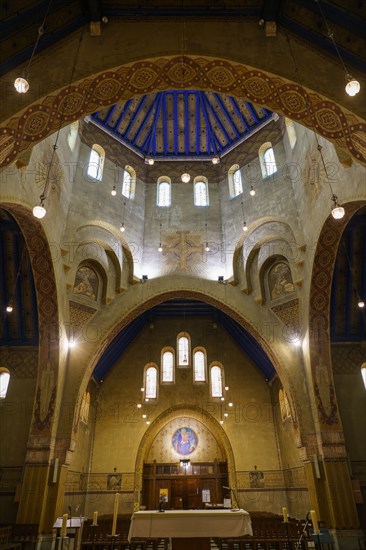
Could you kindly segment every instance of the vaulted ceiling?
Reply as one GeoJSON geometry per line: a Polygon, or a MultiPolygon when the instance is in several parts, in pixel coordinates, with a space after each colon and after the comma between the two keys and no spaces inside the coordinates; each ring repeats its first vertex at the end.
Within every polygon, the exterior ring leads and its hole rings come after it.
{"type": "Polygon", "coordinates": [[[216,93],[190,90],[173,90],[136,97],[95,113],[91,116],[91,120],[109,134],[142,157],[152,157],[156,160],[183,159],[187,157],[201,159],[205,159],[224,155],[272,120],[273,114],[263,107],[255,106],[248,102],[216,93]]]}

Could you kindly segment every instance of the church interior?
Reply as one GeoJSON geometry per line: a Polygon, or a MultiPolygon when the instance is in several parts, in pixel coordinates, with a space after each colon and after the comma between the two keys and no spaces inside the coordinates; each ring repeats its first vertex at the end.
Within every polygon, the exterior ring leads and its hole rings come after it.
{"type": "MultiPolygon", "coordinates": [[[[332,549],[365,549],[366,509],[366,100],[366,2],[331,0],[214,0],[123,1],[17,0],[2,5],[1,29],[0,186],[0,475],[0,526],[32,531],[32,547],[44,550],[55,548],[55,520],[66,517],[129,519],[137,510],[194,510],[230,508],[246,510],[254,518],[276,516],[279,520],[302,521],[312,512],[332,539],[332,549]]],[[[296,549],[298,545],[266,545],[217,545],[217,549],[296,549]]],[[[121,549],[152,547],[119,544],[121,549]]]]}

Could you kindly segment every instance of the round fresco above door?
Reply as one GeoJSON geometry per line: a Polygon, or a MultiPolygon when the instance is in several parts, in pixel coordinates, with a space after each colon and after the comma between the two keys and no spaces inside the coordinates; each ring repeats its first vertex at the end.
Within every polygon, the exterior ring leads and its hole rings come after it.
{"type": "Polygon", "coordinates": [[[176,430],[173,435],[172,440],[172,444],[174,449],[178,454],[186,456],[192,453],[197,447],[198,443],[198,439],[196,434],[191,428],[183,427],[176,430]]]}

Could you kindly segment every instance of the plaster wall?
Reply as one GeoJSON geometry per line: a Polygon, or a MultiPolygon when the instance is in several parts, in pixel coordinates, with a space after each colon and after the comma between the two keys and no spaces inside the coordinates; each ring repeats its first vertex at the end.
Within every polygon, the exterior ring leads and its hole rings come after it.
{"type": "MultiPolygon", "coordinates": [[[[99,469],[104,463],[107,470],[118,464],[110,463],[112,457],[100,452],[114,441],[114,459],[125,471],[133,469],[138,443],[146,428],[139,412],[135,406],[141,398],[140,388],[143,382],[143,368],[150,360],[160,366],[160,351],[165,346],[176,348],[176,335],[183,330],[187,330],[191,336],[192,349],[200,344],[206,347],[208,355],[207,360],[208,365],[214,360],[222,361],[225,369],[225,382],[230,388],[230,398],[234,405],[229,414],[230,421],[226,429],[228,436],[238,447],[234,452],[237,469],[249,469],[256,458],[261,447],[271,448],[271,452],[263,453],[263,467],[278,469],[278,462],[273,427],[269,389],[261,373],[231,340],[221,327],[214,328],[209,320],[187,320],[185,328],[182,321],[173,318],[168,321],[154,320],[154,328],[144,330],[116,363],[103,384],[101,398],[101,412],[96,423],[95,444],[93,464],[93,470],[99,469]],[[123,450],[118,436],[122,432],[126,433],[123,437],[123,450]]],[[[176,383],[172,385],[160,385],[158,401],[144,406],[148,419],[152,420],[173,405],[182,404],[183,411],[186,403],[196,405],[212,414],[218,422],[221,418],[222,404],[209,398],[209,384],[200,385],[192,383],[192,369],[176,369],[176,383]]]]}

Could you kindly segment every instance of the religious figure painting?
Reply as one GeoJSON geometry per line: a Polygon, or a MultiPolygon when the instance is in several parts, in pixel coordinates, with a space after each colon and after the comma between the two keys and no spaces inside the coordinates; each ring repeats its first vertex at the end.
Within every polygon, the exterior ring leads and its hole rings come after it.
{"type": "Polygon", "coordinates": [[[268,275],[268,282],[269,286],[270,296],[272,300],[282,297],[294,292],[294,286],[289,266],[283,262],[279,262],[274,265],[271,269],[268,275]]]}
{"type": "Polygon", "coordinates": [[[254,470],[249,472],[249,479],[250,487],[253,488],[263,488],[264,486],[264,475],[263,471],[259,471],[257,470],[257,466],[255,464],[254,469],[254,470]]]}
{"type": "Polygon", "coordinates": [[[115,473],[111,474],[108,474],[107,485],[107,490],[111,490],[114,491],[119,490],[121,489],[122,475],[120,474],[115,473]]]}
{"type": "Polygon", "coordinates": [[[198,439],[196,433],[192,429],[187,427],[183,427],[176,430],[172,438],[172,444],[174,449],[178,454],[186,456],[192,453],[197,447],[198,443],[198,439]]]}
{"type": "Polygon", "coordinates": [[[74,287],[73,291],[75,294],[79,294],[93,300],[97,299],[98,290],[99,282],[97,275],[94,270],[89,267],[84,265],[84,266],[79,267],[76,274],[74,287]]]}

